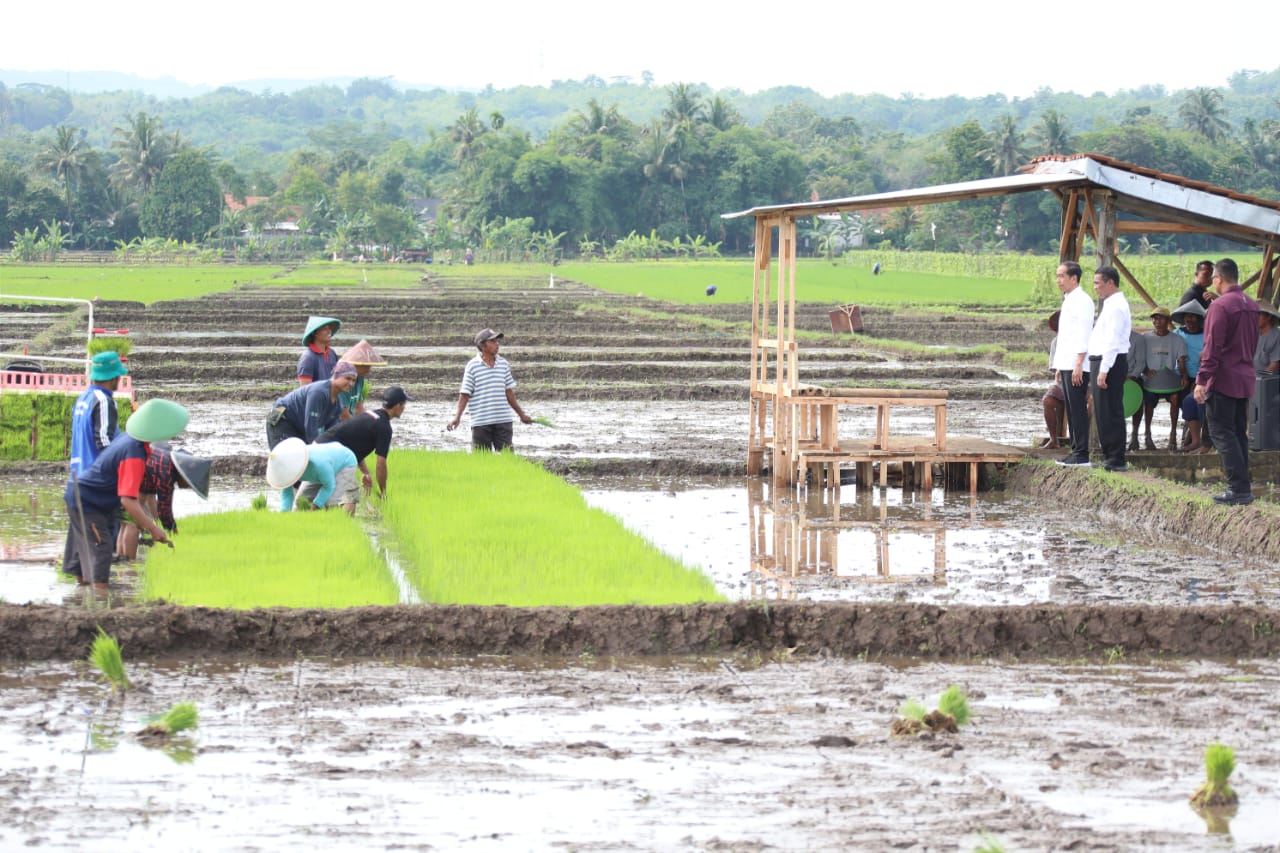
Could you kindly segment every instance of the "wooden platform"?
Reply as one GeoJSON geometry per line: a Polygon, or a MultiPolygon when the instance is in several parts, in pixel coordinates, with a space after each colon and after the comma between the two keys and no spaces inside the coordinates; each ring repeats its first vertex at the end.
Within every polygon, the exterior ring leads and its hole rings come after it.
{"type": "Polygon", "coordinates": [[[846,439],[835,449],[801,445],[796,454],[796,465],[808,474],[797,486],[812,488],[839,488],[841,465],[855,465],[855,481],[860,485],[870,485],[878,480],[880,486],[887,486],[889,469],[894,463],[903,466],[903,483],[926,489],[933,488],[935,464],[943,466],[944,483],[948,486],[966,485],[971,493],[978,491],[979,466],[984,463],[1017,463],[1028,454],[1025,450],[982,439],[962,436],[949,436],[943,449],[938,448],[930,436],[888,436],[886,448],[876,447],[876,439],[846,439]]]}

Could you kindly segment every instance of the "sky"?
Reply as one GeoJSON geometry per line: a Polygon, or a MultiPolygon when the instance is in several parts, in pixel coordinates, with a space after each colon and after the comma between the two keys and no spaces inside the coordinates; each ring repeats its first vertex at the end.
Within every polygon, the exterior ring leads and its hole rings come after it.
{"type": "Polygon", "coordinates": [[[1262,21],[1259,0],[1217,0],[1205,8],[1233,37],[1220,50],[1203,15],[1126,0],[1084,0],[1058,5],[921,0],[898,3],[701,3],[696,0],[654,0],[633,4],[576,0],[451,2],[447,0],[367,0],[350,5],[229,0],[197,5],[128,0],[104,5],[98,0],[65,0],[55,8],[29,2],[7,4],[0,69],[66,72],[73,90],[77,71],[116,71],[213,87],[264,78],[389,77],[406,86],[476,89],[548,84],[555,80],[626,77],[637,83],[648,70],[659,87],[682,81],[752,93],[784,84],[806,87],[828,96],[840,93],[972,97],[997,93],[1024,98],[1043,88],[1086,95],[1161,84],[1170,92],[1201,86],[1225,86],[1230,75],[1242,69],[1273,71],[1280,64],[1267,39],[1248,38],[1250,20],[1262,21]]]}

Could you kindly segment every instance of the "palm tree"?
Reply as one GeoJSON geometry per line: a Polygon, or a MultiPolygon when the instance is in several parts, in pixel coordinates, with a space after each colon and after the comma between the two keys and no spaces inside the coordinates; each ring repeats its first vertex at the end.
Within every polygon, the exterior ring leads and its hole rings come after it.
{"type": "Polygon", "coordinates": [[[706,122],[719,131],[725,131],[742,123],[741,114],[733,107],[731,103],[717,94],[706,108],[706,122]]]}
{"type": "Polygon", "coordinates": [[[1224,138],[1230,130],[1230,124],[1224,116],[1223,98],[1220,90],[1209,87],[1198,87],[1187,92],[1179,108],[1178,113],[1184,127],[1203,136],[1211,142],[1217,142],[1224,138]]]}
{"type": "Polygon", "coordinates": [[[132,189],[142,195],[148,191],[168,160],[174,155],[174,145],[182,143],[176,132],[171,138],[162,134],[162,121],[141,111],[126,120],[126,127],[115,127],[112,134],[118,137],[111,144],[119,153],[119,158],[111,168],[112,180],[120,186],[132,189]]]}
{"type": "Polygon", "coordinates": [[[37,154],[35,164],[38,169],[50,171],[62,183],[66,212],[66,222],[73,223],[73,200],[75,191],[86,174],[89,164],[90,152],[83,143],[83,138],[79,129],[63,125],[55,128],[55,138],[47,149],[37,154]]]}
{"type": "Polygon", "coordinates": [[[451,138],[455,145],[454,152],[454,160],[461,165],[469,164],[478,153],[482,146],[481,138],[488,130],[479,117],[476,107],[472,107],[466,112],[458,117],[449,129],[451,138]]]}
{"type": "Polygon", "coordinates": [[[996,125],[988,135],[987,143],[980,154],[992,164],[995,174],[1001,176],[1011,174],[1026,161],[1023,133],[1018,129],[1016,118],[1008,114],[997,120],[996,125]]]}
{"type": "Polygon", "coordinates": [[[1049,109],[1041,115],[1039,123],[1032,133],[1032,138],[1036,143],[1040,154],[1067,154],[1072,152],[1075,142],[1066,118],[1054,109],[1049,109]]]}

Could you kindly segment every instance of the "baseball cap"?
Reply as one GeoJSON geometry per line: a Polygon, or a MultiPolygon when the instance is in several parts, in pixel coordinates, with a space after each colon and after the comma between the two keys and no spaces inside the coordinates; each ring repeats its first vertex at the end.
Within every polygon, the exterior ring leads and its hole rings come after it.
{"type": "Polygon", "coordinates": [[[489,328],[485,328],[477,333],[474,340],[476,347],[490,340],[497,339],[501,340],[505,336],[501,333],[498,333],[489,328]]]}
{"type": "Polygon", "coordinates": [[[384,390],[382,397],[385,407],[389,408],[400,404],[412,400],[407,394],[401,386],[390,386],[384,390]]]}

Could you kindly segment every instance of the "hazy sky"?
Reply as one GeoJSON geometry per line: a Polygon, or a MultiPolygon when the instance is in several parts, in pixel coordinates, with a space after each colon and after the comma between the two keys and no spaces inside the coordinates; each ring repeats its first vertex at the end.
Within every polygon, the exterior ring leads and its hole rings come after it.
{"type": "Polygon", "coordinates": [[[0,68],[72,72],[106,70],[215,86],[258,78],[391,77],[402,83],[468,88],[544,85],[556,80],[627,76],[638,82],[647,69],[659,86],[683,81],[753,92],[779,85],[803,85],[828,96],[842,92],[929,96],[1002,94],[1025,97],[1041,87],[1088,94],[1162,83],[1170,92],[1197,86],[1222,86],[1237,69],[1272,71],[1280,64],[1265,38],[1250,38],[1250,23],[1265,17],[1257,0],[1221,0],[1189,10],[1121,0],[1044,4],[938,2],[708,3],[691,0],[652,0],[631,4],[553,0],[543,3],[370,0],[347,4],[228,0],[202,4],[68,0],[52,6],[31,2],[7,3],[0,68]],[[1214,30],[1229,33],[1229,44],[1213,46],[1214,30]]]}

